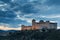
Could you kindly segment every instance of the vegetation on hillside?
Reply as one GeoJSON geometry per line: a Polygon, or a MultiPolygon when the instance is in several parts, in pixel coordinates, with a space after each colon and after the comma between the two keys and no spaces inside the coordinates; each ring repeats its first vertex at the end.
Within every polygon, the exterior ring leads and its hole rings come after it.
{"type": "Polygon", "coordinates": [[[8,36],[0,36],[0,40],[60,40],[60,30],[46,30],[48,31],[42,30],[43,31],[39,30],[33,30],[35,31],[31,30],[28,30],[30,31],[24,30],[26,31],[16,31],[13,33],[11,32],[10,31],[8,36]]]}

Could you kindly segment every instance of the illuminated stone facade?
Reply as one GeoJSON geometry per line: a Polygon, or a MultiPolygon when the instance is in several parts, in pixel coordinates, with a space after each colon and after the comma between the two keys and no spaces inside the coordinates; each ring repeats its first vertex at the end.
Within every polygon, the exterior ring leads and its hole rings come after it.
{"type": "Polygon", "coordinates": [[[48,21],[44,22],[45,21],[41,20],[38,22],[36,22],[33,18],[32,22],[32,26],[26,26],[22,25],[22,30],[32,30],[43,29],[43,28],[48,29],[57,29],[57,23],[53,23],[48,21]]]}

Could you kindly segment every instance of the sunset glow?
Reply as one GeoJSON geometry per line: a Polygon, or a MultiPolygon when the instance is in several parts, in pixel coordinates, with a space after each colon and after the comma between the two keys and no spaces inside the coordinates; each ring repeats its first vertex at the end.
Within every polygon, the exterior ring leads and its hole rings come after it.
{"type": "Polygon", "coordinates": [[[12,28],[8,27],[0,26],[0,30],[21,30],[21,27],[16,28],[12,28]]]}

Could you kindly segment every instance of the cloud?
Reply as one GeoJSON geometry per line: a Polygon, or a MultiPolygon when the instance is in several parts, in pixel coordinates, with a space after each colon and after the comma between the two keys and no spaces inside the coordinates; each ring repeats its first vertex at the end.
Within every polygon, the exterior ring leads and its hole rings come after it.
{"type": "Polygon", "coordinates": [[[51,21],[49,22],[56,23],[57,23],[57,21],[51,21]]]}
{"type": "Polygon", "coordinates": [[[3,11],[8,11],[10,7],[10,5],[6,3],[0,1],[0,10],[3,11]]]}
{"type": "Polygon", "coordinates": [[[11,2],[14,2],[16,0],[11,0],[11,2]]]}
{"type": "Polygon", "coordinates": [[[60,4],[60,0],[47,0],[46,4],[50,6],[55,5],[55,6],[59,6],[60,4]]]}
{"type": "Polygon", "coordinates": [[[4,0],[0,0],[0,23],[4,23],[8,24],[12,27],[18,27],[18,24],[27,24],[27,25],[31,24],[32,19],[41,20],[41,19],[46,20],[55,20],[59,18],[60,18],[60,14],[59,16],[60,11],[58,10],[60,10],[60,6],[59,5],[58,7],[59,3],[58,1],[60,0],[55,1],[57,0],[6,0],[8,1],[4,0]],[[56,5],[58,6],[55,6],[56,5]],[[57,15],[56,16],[56,14],[57,14],[57,15]]]}
{"type": "Polygon", "coordinates": [[[5,19],[5,17],[10,18],[12,18],[16,17],[16,13],[15,15],[14,12],[10,11],[0,11],[0,17],[4,17],[5,19]]]}
{"type": "Polygon", "coordinates": [[[1,1],[7,3],[11,2],[9,1],[11,0],[0,0],[1,1]]]}
{"type": "Polygon", "coordinates": [[[17,18],[15,19],[19,19],[25,21],[29,23],[33,23],[31,22],[32,20],[32,18],[27,18],[23,16],[17,15],[17,18]]]}
{"type": "Polygon", "coordinates": [[[60,27],[57,27],[57,29],[60,29],[60,27]]]}
{"type": "Polygon", "coordinates": [[[41,16],[39,17],[46,18],[60,18],[60,15],[47,15],[49,16],[45,15],[47,16],[41,16]]]}
{"type": "Polygon", "coordinates": [[[6,4],[0,4],[0,7],[8,5],[6,4]]]}
{"type": "Polygon", "coordinates": [[[35,9],[34,5],[36,5],[37,3],[36,4],[34,2],[31,3],[31,2],[28,2],[28,0],[25,1],[24,0],[18,0],[19,1],[15,0],[17,2],[10,4],[12,6],[14,7],[12,8],[14,11],[19,11],[20,10],[22,12],[22,14],[30,14],[30,13],[37,13],[38,12],[38,9],[35,9]],[[22,2],[21,1],[22,1],[22,2]],[[22,4],[21,4],[22,3],[22,4]],[[13,6],[14,5],[14,6],[13,6]]]}

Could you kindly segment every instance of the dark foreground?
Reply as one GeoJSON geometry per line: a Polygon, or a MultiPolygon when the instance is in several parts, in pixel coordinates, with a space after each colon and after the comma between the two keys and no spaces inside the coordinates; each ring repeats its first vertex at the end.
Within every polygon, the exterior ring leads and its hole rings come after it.
{"type": "Polygon", "coordinates": [[[4,31],[0,30],[0,40],[60,40],[60,30],[52,30],[44,31],[43,29],[43,32],[39,30],[31,31],[33,30],[27,31],[14,31],[16,30],[4,31]]]}

